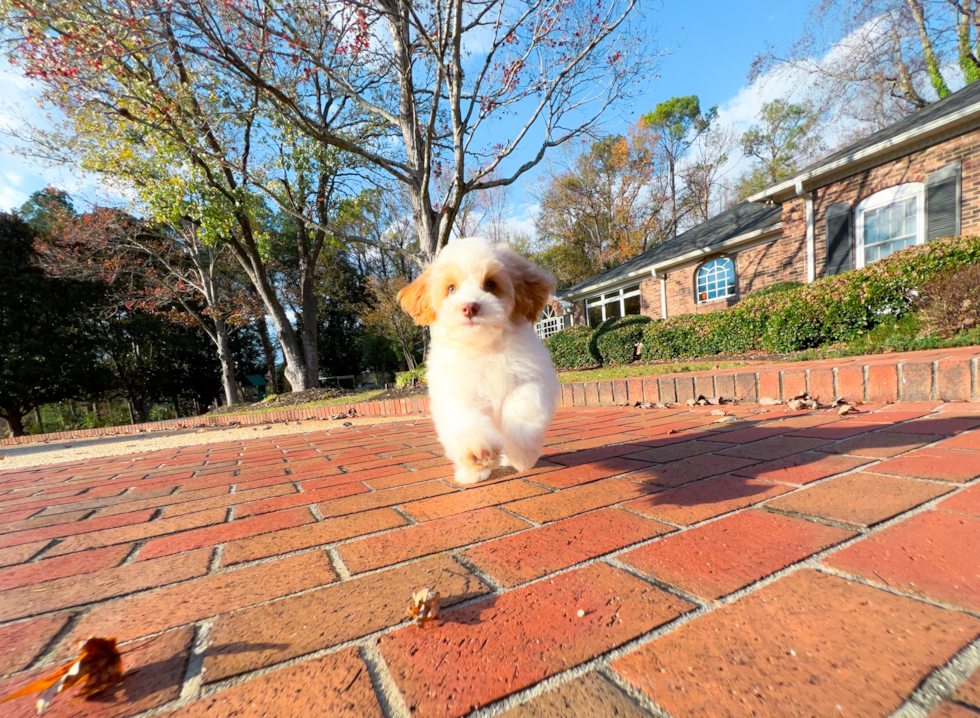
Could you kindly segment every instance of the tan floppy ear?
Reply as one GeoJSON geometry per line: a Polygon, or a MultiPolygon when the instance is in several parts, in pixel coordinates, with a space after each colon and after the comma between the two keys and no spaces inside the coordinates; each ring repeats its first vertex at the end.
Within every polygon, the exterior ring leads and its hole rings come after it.
{"type": "Polygon", "coordinates": [[[512,250],[507,253],[514,286],[515,300],[515,313],[524,317],[532,323],[538,320],[544,308],[555,289],[556,282],[549,274],[512,250]]]}
{"type": "Polygon", "coordinates": [[[411,316],[417,325],[424,326],[432,324],[436,318],[435,310],[430,301],[429,281],[431,277],[431,268],[425,271],[411,283],[400,290],[397,296],[403,310],[411,316]]]}

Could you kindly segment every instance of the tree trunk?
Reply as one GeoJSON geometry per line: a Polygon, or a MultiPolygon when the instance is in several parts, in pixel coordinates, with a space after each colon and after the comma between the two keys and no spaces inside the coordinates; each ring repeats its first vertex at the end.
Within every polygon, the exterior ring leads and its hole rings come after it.
{"type": "Polygon", "coordinates": [[[269,281],[262,261],[254,247],[246,247],[240,243],[232,242],[230,247],[251,281],[269,316],[276,330],[277,340],[283,353],[285,364],[285,376],[291,387],[291,391],[301,391],[312,388],[307,381],[304,358],[298,343],[296,334],[283,307],[269,281]]]}
{"type": "Polygon", "coordinates": [[[315,276],[313,263],[302,262],[300,284],[301,306],[303,321],[302,331],[304,359],[306,378],[309,387],[319,387],[319,375],[317,333],[317,315],[318,303],[314,290],[315,276]]]}
{"type": "Polygon", "coordinates": [[[24,430],[22,418],[22,415],[18,409],[5,409],[2,416],[7,422],[13,437],[24,436],[24,430]]]}
{"type": "MultiPolygon", "coordinates": [[[[270,311],[270,317],[275,328],[277,340],[283,353],[285,364],[284,374],[292,392],[303,391],[312,387],[308,385],[307,381],[304,358],[296,340],[296,335],[284,309],[276,302],[276,312],[270,311]]],[[[272,309],[267,302],[267,308],[272,309]]]]}
{"type": "Polygon", "coordinates": [[[40,407],[36,406],[33,410],[34,416],[39,428],[41,433],[45,433],[41,415],[40,407]]]}
{"type": "Polygon", "coordinates": [[[223,319],[215,318],[215,333],[218,355],[222,372],[222,382],[226,403],[230,405],[236,404],[240,401],[235,372],[235,364],[230,345],[227,326],[223,319]]]}
{"type": "Polygon", "coordinates": [[[274,394],[280,394],[278,383],[277,371],[275,361],[275,357],[265,321],[264,317],[256,321],[255,328],[259,335],[270,383],[271,391],[274,394]]]}
{"type": "Polygon", "coordinates": [[[406,362],[407,369],[410,371],[416,368],[416,363],[414,357],[409,349],[402,343],[401,348],[403,355],[406,362]]]}

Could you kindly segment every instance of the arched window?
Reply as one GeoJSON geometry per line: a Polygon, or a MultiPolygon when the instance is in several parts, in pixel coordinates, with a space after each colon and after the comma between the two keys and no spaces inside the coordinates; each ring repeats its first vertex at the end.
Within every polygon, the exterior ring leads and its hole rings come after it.
{"type": "Polygon", "coordinates": [[[701,266],[697,271],[696,280],[698,301],[703,302],[735,295],[735,270],[733,261],[728,257],[713,259],[701,266]]]}
{"type": "Polygon", "coordinates": [[[543,310],[542,318],[546,319],[551,318],[555,316],[555,312],[554,307],[550,304],[546,304],[543,310]]]}
{"type": "Polygon", "coordinates": [[[879,191],[861,201],[856,208],[856,268],[861,268],[890,254],[910,246],[925,243],[925,198],[924,185],[920,183],[908,183],[879,191]]]}

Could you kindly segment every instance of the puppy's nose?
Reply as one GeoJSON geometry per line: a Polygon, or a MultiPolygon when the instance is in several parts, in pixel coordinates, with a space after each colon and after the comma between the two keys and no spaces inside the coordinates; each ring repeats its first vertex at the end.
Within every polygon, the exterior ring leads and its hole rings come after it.
{"type": "Polygon", "coordinates": [[[471,318],[477,316],[479,312],[480,308],[480,304],[475,302],[468,302],[462,304],[461,309],[464,316],[471,318]]]}

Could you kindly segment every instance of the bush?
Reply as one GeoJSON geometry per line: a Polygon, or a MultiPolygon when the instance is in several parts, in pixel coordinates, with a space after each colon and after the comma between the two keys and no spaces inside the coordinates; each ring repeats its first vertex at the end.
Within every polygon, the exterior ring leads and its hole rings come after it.
{"type": "Polygon", "coordinates": [[[757,297],[780,293],[791,290],[805,285],[803,283],[795,281],[785,281],[783,282],[778,282],[755,291],[747,295],[750,297],[757,297]]]}
{"type": "Polygon", "coordinates": [[[980,326],[980,266],[973,265],[962,269],[942,274],[928,282],[923,288],[922,295],[915,304],[920,310],[920,320],[927,333],[949,337],[980,326]]]}
{"type": "Polygon", "coordinates": [[[589,327],[573,326],[562,330],[552,335],[545,340],[545,345],[551,354],[554,365],[558,368],[580,368],[594,365],[598,363],[592,356],[589,350],[589,343],[592,331],[589,327]]]}
{"type": "Polygon", "coordinates": [[[419,364],[414,369],[404,372],[399,373],[396,377],[395,384],[396,388],[402,388],[426,383],[426,368],[425,364],[419,364]]]}
{"type": "Polygon", "coordinates": [[[644,327],[642,359],[653,360],[761,350],[772,352],[790,352],[858,339],[879,324],[896,321],[907,315],[928,284],[938,276],[980,263],[980,238],[953,238],[934,241],[898,252],[865,268],[818,280],[808,285],[750,296],[732,308],[708,314],[688,315],[648,324],[644,327]]]}
{"type": "Polygon", "coordinates": [[[600,364],[627,364],[635,360],[637,346],[643,342],[643,327],[652,321],[651,317],[633,315],[625,317],[609,319],[596,328],[589,340],[589,351],[594,360],[600,364]]]}

